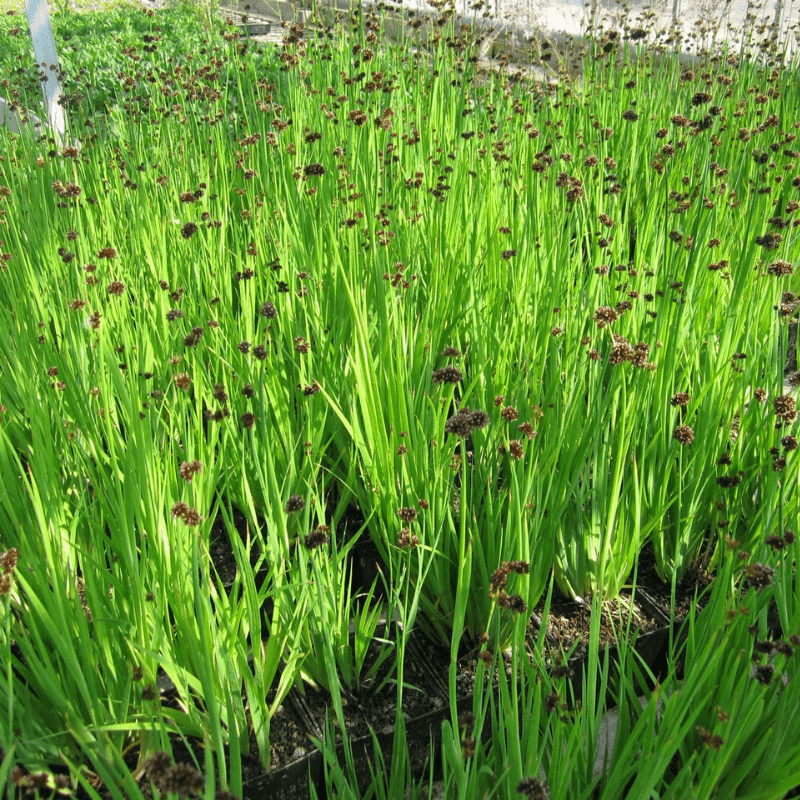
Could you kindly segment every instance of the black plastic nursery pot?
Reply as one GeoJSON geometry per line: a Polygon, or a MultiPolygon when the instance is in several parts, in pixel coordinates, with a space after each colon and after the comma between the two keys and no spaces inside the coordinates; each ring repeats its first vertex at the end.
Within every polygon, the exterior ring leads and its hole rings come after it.
{"type": "MultiPolygon", "coordinates": [[[[430,676],[425,691],[430,694],[432,710],[406,719],[406,744],[413,777],[417,780],[428,773],[432,755],[435,769],[439,763],[442,723],[450,717],[446,678],[449,655],[443,648],[436,648],[412,638],[405,664],[406,673],[430,676]]],[[[324,772],[324,756],[312,745],[312,737],[321,739],[325,721],[318,708],[312,708],[308,700],[321,698],[293,691],[290,701],[295,710],[295,717],[304,721],[308,743],[307,752],[297,760],[249,780],[243,786],[243,800],[260,800],[265,797],[292,800],[309,797],[312,784],[319,797],[325,797],[324,772]]],[[[656,677],[666,670],[671,631],[676,637],[679,623],[672,623],[658,605],[642,591],[636,590],[636,604],[659,624],[657,628],[637,636],[634,648],[638,657],[656,677]]],[[[364,791],[371,784],[376,762],[375,743],[380,747],[385,764],[391,764],[395,732],[392,724],[393,714],[386,713],[384,728],[375,727],[375,737],[370,733],[348,737],[360,790],[364,791]]],[[[589,690],[584,681],[588,653],[569,661],[572,689],[576,700],[584,698],[589,690]]],[[[473,709],[474,692],[465,690],[473,676],[466,674],[461,679],[458,703],[459,712],[473,709]]],[[[611,644],[605,646],[613,663],[618,657],[618,646],[611,644]]],[[[337,756],[340,764],[345,765],[343,746],[337,743],[337,756]]],[[[490,727],[485,722],[482,735],[486,737],[491,735],[490,727]]]]}
{"type": "MultiPolygon", "coordinates": [[[[319,797],[325,797],[323,754],[317,750],[286,766],[250,780],[243,784],[242,800],[261,800],[266,797],[284,800],[308,800],[312,784],[319,797]]],[[[412,773],[416,778],[422,776],[428,767],[432,749],[437,753],[440,745],[442,723],[449,715],[448,709],[443,707],[406,723],[406,745],[412,773]]],[[[386,763],[391,763],[395,730],[376,733],[374,741],[372,736],[361,736],[350,744],[360,792],[365,792],[371,782],[375,763],[375,741],[381,749],[386,763]]],[[[337,747],[337,757],[341,765],[345,763],[344,748],[340,743],[337,747]]]]}

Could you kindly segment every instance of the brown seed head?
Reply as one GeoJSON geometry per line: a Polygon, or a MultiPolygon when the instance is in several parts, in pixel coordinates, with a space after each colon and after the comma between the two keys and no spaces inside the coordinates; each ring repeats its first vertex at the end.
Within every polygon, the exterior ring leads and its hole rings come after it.
{"type": "Polygon", "coordinates": [[[764,685],[769,685],[771,682],[774,675],[775,669],[772,664],[767,664],[765,665],[759,665],[754,668],[752,676],[756,681],[764,685]]]}
{"type": "Polygon", "coordinates": [[[516,460],[520,460],[523,456],[523,451],[522,444],[517,440],[511,440],[508,445],[508,451],[511,457],[516,460]]]}
{"type": "Polygon", "coordinates": [[[793,266],[790,261],[782,260],[777,260],[770,264],[767,269],[768,274],[777,277],[782,277],[786,275],[791,275],[793,272],[793,266]]]}
{"type": "Polygon", "coordinates": [[[547,787],[547,784],[541,783],[538,778],[528,777],[521,780],[517,786],[517,792],[524,795],[530,800],[550,800],[550,791],[547,787]]]}
{"type": "Polygon", "coordinates": [[[183,519],[184,523],[188,526],[199,526],[202,520],[201,516],[197,510],[190,507],[183,515],[183,519]]]}
{"type": "Polygon", "coordinates": [[[203,467],[202,463],[196,460],[189,462],[181,462],[179,469],[179,473],[181,477],[188,482],[191,482],[194,476],[202,471],[203,467]]]}
{"type": "Polygon", "coordinates": [[[177,763],[168,769],[157,785],[160,791],[164,793],[172,792],[182,797],[203,793],[205,786],[205,780],[202,774],[189,764],[185,763],[177,763]]]}
{"type": "Polygon", "coordinates": [[[457,367],[451,366],[447,366],[436,370],[432,374],[432,381],[434,384],[451,383],[456,383],[461,382],[463,378],[463,374],[457,367]]]}
{"type": "Polygon", "coordinates": [[[306,504],[304,499],[299,495],[293,493],[288,500],[284,509],[286,514],[297,512],[303,509],[306,504]]]}
{"type": "Polygon", "coordinates": [[[691,444],[695,437],[693,429],[687,425],[679,425],[673,433],[673,437],[681,444],[685,446],[691,444]]]}
{"type": "Polygon", "coordinates": [[[327,528],[327,526],[319,526],[304,537],[304,543],[307,549],[314,549],[324,544],[327,544],[330,540],[328,533],[329,532],[323,528],[327,528]]]}
{"type": "Polygon", "coordinates": [[[774,570],[770,566],[759,563],[755,563],[747,566],[745,570],[746,579],[745,582],[747,586],[757,589],[758,592],[771,585],[774,577],[774,570]]]}
{"type": "Polygon", "coordinates": [[[416,518],[417,514],[417,510],[412,507],[402,507],[398,509],[397,514],[401,520],[408,523],[412,523],[416,518]]]}
{"type": "Polygon", "coordinates": [[[776,416],[786,421],[791,422],[797,417],[796,408],[796,402],[794,398],[789,395],[780,395],[773,400],[773,408],[776,416]]]}
{"type": "Polygon", "coordinates": [[[192,222],[187,222],[182,226],[181,231],[181,235],[185,240],[189,239],[197,233],[198,227],[196,223],[192,222]]]}
{"type": "Polygon", "coordinates": [[[400,548],[414,548],[419,545],[420,541],[418,535],[412,532],[408,527],[401,529],[397,541],[397,543],[400,548]]]}
{"type": "Polygon", "coordinates": [[[518,419],[518,413],[516,409],[512,406],[507,406],[502,409],[501,413],[501,417],[508,422],[512,422],[518,419]]]}
{"type": "Polygon", "coordinates": [[[263,316],[268,319],[273,319],[278,316],[277,311],[273,303],[267,300],[261,307],[259,313],[263,316]]]}
{"type": "Polygon", "coordinates": [[[602,306],[596,309],[593,319],[597,324],[599,328],[602,328],[617,321],[619,315],[615,309],[609,306],[602,306]]]}

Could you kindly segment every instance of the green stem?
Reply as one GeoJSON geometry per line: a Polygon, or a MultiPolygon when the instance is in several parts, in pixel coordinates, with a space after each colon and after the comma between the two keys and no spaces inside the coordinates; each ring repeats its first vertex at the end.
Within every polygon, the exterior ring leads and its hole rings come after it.
{"type": "Polygon", "coordinates": [[[471,509],[469,498],[468,472],[469,466],[466,441],[461,439],[461,482],[460,497],[458,567],[456,598],[451,638],[449,677],[449,694],[451,715],[454,730],[458,730],[456,698],[456,685],[458,652],[463,630],[471,578],[471,558],[472,542],[468,540],[467,523],[467,515],[471,509]]]}

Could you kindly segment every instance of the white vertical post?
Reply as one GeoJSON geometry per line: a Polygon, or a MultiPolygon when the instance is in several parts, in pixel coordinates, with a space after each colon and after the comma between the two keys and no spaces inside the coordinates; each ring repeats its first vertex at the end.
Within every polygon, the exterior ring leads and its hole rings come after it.
{"type": "Polygon", "coordinates": [[[37,65],[40,73],[46,79],[41,82],[49,121],[58,142],[62,141],[66,127],[66,122],[63,108],[59,103],[61,89],[58,74],[58,57],[52,28],[47,0],[26,0],[26,9],[37,65]]]}
{"type": "Polygon", "coordinates": [[[783,0],[777,0],[776,5],[775,14],[773,22],[774,29],[779,36],[780,34],[780,30],[782,13],[783,9],[783,0]]]}

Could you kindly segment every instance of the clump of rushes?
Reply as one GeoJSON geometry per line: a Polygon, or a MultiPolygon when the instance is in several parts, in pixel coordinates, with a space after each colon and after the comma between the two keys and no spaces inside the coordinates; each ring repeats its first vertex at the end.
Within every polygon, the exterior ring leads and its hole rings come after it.
{"type": "MultiPolygon", "coordinates": [[[[228,23],[209,26],[193,14],[169,8],[63,16],[57,23],[71,141],[66,146],[0,130],[0,552],[18,552],[26,568],[0,571],[5,627],[0,633],[0,745],[32,776],[69,762],[71,783],[96,792],[101,775],[124,795],[136,793],[119,755],[173,735],[202,739],[221,785],[240,791],[243,754],[270,762],[269,721],[302,671],[320,683],[352,682],[349,622],[359,620],[359,654],[369,651],[376,593],[366,608],[347,568],[310,516],[363,513],[405,635],[415,626],[450,646],[453,678],[465,642],[487,632],[491,659],[508,647],[551,579],[568,597],[601,600],[619,594],[645,541],[653,543],[659,574],[668,584],[690,571],[727,569],[725,535],[775,572],[771,584],[754,566],[735,575],[757,598],[779,597],[786,631],[794,618],[789,579],[774,564],[797,554],[785,531],[798,530],[797,372],[782,387],[798,293],[800,194],[796,60],[781,58],[749,22],[749,37],[686,69],[641,22],[607,25],[599,5],[581,62],[582,80],[567,80],[563,62],[557,87],[483,67],[481,30],[458,22],[450,3],[394,24],[389,9],[373,9],[347,21],[312,19],[320,37],[291,22],[281,49],[244,42],[228,23]],[[156,696],[105,663],[139,665],[151,683],[160,668],[173,679],[181,712],[159,710],[156,696]],[[237,564],[232,587],[217,573],[209,535],[225,530],[237,564]],[[516,560],[531,566],[490,595],[494,569],[516,560]],[[385,38],[403,29],[398,47],[385,38]]],[[[704,712],[668,732],[686,731],[673,770],[635,770],[633,758],[661,733],[649,728],[601,786],[578,781],[581,736],[556,738],[567,687],[548,685],[531,694],[531,751],[490,752],[476,732],[472,763],[465,764],[456,714],[451,715],[456,794],[509,796],[526,775],[583,795],[623,796],[738,791],[727,753],[743,742],[704,712]],[[687,772],[671,790],[662,786],[681,768],[687,772]]],[[[2,92],[23,115],[38,110],[41,87],[14,14],[0,17],[2,92]]],[[[748,692],[783,702],[780,653],[769,685],[746,675],[748,692]]],[[[767,743],[782,732],[752,725],[767,743]]]]}

